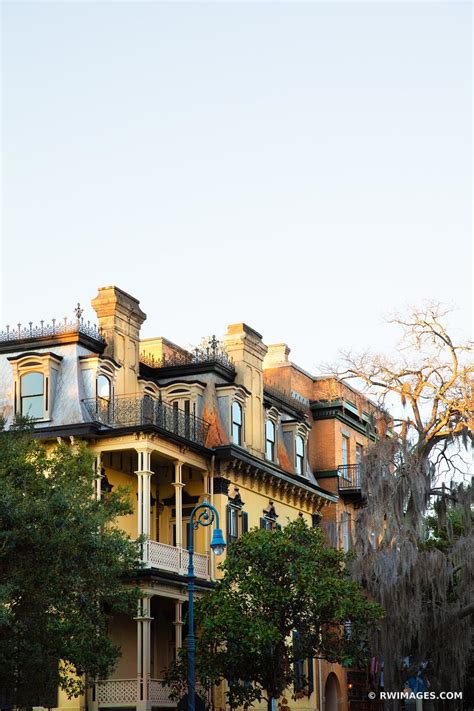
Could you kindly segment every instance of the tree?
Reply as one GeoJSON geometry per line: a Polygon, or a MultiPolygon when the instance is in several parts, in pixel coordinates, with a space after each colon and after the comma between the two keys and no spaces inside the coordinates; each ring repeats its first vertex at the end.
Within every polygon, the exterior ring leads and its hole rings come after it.
{"type": "Polygon", "coordinates": [[[72,697],[84,690],[84,677],[105,677],[112,669],[120,653],[107,636],[107,617],[111,612],[136,610],[136,589],[123,580],[137,568],[138,546],[113,524],[117,516],[130,513],[130,505],[124,491],[113,492],[98,501],[92,496],[94,475],[91,456],[84,446],[59,444],[49,449],[34,439],[26,424],[18,424],[0,434],[0,696],[15,707],[26,708],[36,705],[52,706],[51,696],[60,685],[72,697]]]}
{"type": "MultiPolygon", "coordinates": [[[[266,697],[269,704],[272,698],[279,698],[286,688],[295,683],[296,690],[303,690],[308,681],[301,667],[301,660],[319,657],[335,662],[340,661],[352,664],[364,657],[368,627],[376,623],[381,613],[380,608],[367,600],[359,585],[352,580],[347,570],[345,555],[340,551],[326,547],[322,530],[309,528],[300,517],[280,530],[254,529],[229,546],[226,560],[221,566],[223,577],[212,590],[198,601],[196,615],[198,625],[197,664],[199,680],[204,687],[209,688],[225,679],[228,683],[228,702],[232,709],[266,697]]],[[[174,699],[182,696],[186,688],[186,657],[184,649],[177,662],[167,670],[165,681],[171,688],[174,699]]]]}
{"type": "Polygon", "coordinates": [[[465,476],[462,456],[472,438],[472,385],[474,372],[469,344],[459,343],[449,334],[446,322],[448,311],[437,304],[429,304],[404,318],[396,317],[390,321],[402,327],[402,337],[395,359],[369,353],[358,356],[346,352],[337,374],[340,378],[356,378],[383,408],[388,404],[395,413],[394,419],[386,418],[387,428],[379,428],[380,440],[368,451],[362,466],[362,488],[366,503],[357,520],[357,557],[353,567],[356,577],[385,608],[385,618],[373,646],[384,655],[386,688],[397,689],[404,682],[401,659],[410,655],[415,663],[430,659],[431,679],[439,690],[461,690],[472,641],[471,615],[474,611],[474,541],[472,525],[472,486],[465,476]],[[445,530],[444,545],[428,545],[427,541],[435,531],[445,530]],[[454,518],[459,520],[457,535],[453,535],[454,518]]]}

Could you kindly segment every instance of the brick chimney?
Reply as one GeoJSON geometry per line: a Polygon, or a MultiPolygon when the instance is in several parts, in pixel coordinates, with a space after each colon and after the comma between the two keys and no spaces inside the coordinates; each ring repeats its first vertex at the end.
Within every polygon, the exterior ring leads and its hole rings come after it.
{"type": "Polygon", "coordinates": [[[147,315],[139,308],[139,301],[116,286],[100,287],[97,297],[91,302],[97,315],[100,327],[103,332],[107,342],[105,354],[117,361],[122,367],[118,373],[115,391],[117,395],[137,392],[138,388],[137,379],[139,372],[139,342],[140,328],[147,315]]]}
{"type": "Polygon", "coordinates": [[[243,385],[251,394],[247,402],[245,412],[245,444],[251,452],[261,456],[264,450],[263,385],[263,361],[267,351],[266,345],[262,341],[262,336],[252,328],[243,323],[229,325],[223,340],[226,351],[233,360],[236,370],[236,382],[243,385]]]}

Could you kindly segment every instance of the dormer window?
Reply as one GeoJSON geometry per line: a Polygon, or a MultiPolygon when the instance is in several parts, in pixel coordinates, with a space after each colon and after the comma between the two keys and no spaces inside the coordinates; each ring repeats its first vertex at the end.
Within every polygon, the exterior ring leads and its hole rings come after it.
{"type": "Polygon", "coordinates": [[[24,354],[8,357],[12,367],[14,384],[14,409],[15,415],[20,415],[38,421],[46,421],[50,419],[53,408],[55,393],[62,357],[50,352],[44,353],[33,352],[24,354]]]}
{"type": "Polygon", "coordinates": [[[240,446],[242,445],[242,428],[243,418],[242,407],[239,402],[234,401],[232,404],[232,440],[233,444],[240,446]]]}
{"type": "Polygon", "coordinates": [[[304,476],[304,471],[305,445],[303,437],[297,434],[295,444],[295,463],[296,473],[300,475],[300,476],[304,476]]]}
{"type": "Polygon", "coordinates": [[[271,420],[267,420],[265,428],[266,441],[265,448],[265,453],[266,459],[272,462],[275,460],[275,450],[276,432],[275,423],[271,420]]]}
{"type": "Polygon", "coordinates": [[[43,419],[46,407],[45,406],[45,378],[42,372],[33,371],[22,375],[20,379],[20,393],[21,405],[20,409],[21,415],[36,419],[43,419]]]}

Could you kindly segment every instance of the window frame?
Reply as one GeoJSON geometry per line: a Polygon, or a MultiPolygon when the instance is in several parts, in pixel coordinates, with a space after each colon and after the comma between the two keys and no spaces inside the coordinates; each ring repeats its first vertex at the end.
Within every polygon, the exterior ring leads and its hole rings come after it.
{"type": "Polygon", "coordinates": [[[243,510],[245,504],[242,500],[238,487],[234,487],[235,492],[232,498],[229,494],[226,509],[226,524],[227,544],[229,545],[240,538],[244,533],[248,532],[248,513],[243,510]]]}
{"type": "Polygon", "coordinates": [[[271,462],[275,462],[276,452],[276,446],[277,430],[275,421],[271,418],[267,418],[265,424],[265,458],[271,462]],[[268,428],[270,425],[273,429],[273,441],[268,436],[268,428]],[[269,443],[271,448],[269,457],[268,451],[268,447],[269,443]]]}
{"type": "Polygon", "coordinates": [[[33,352],[27,352],[19,355],[7,357],[12,367],[13,373],[13,391],[14,399],[13,408],[15,416],[24,416],[23,409],[23,400],[27,397],[42,397],[42,404],[41,414],[37,417],[31,418],[36,423],[50,421],[54,402],[55,391],[58,378],[63,357],[52,352],[43,353],[33,352]],[[43,392],[42,396],[40,394],[33,396],[22,395],[22,378],[31,373],[40,373],[43,377],[43,392]]]}
{"type": "Polygon", "coordinates": [[[109,403],[112,399],[113,387],[112,379],[110,375],[104,372],[98,371],[96,378],[96,399],[105,401],[109,403]],[[108,395],[106,396],[99,394],[99,379],[105,380],[108,384],[108,395]]]}
{"type": "Polygon", "coordinates": [[[297,474],[301,476],[305,476],[305,466],[306,446],[306,442],[304,438],[301,433],[297,432],[295,438],[295,470],[297,474]],[[298,454],[298,442],[301,442],[302,448],[302,454],[298,454]],[[300,468],[300,464],[301,466],[301,471],[300,468]]]}
{"type": "Polygon", "coordinates": [[[45,411],[47,410],[48,402],[47,403],[48,397],[48,378],[41,370],[33,369],[20,374],[19,381],[19,401],[20,399],[19,408],[20,414],[24,417],[29,417],[30,419],[39,420],[43,419],[45,411]],[[34,393],[27,395],[23,395],[24,380],[37,375],[41,377],[41,393],[34,393]],[[34,399],[38,399],[41,403],[40,412],[41,410],[41,415],[35,417],[24,411],[24,401],[34,399]]]}
{"type": "Polygon", "coordinates": [[[231,433],[232,443],[236,446],[243,446],[243,435],[244,413],[243,405],[238,399],[234,399],[231,404],[231,433]],[[240,413],[240,422],[237,422],[234,418],[234,407],[236,407],[240,413]],[[236,442],[235,433],[235,427],[237,427],[238,436],[236,442]]]}
{"type": "Polygon", "coordinates": [[[343,466],[349,466],[349,449],[350,437],[342,433],[341,450],[341,462],[343,466]]]}

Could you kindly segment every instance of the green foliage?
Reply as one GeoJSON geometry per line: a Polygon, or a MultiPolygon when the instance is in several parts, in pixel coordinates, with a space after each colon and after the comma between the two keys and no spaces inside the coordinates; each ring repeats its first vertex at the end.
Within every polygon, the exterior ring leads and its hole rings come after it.
{"type": "Polygon", "coordinates": [[[468,535],[474,524],[474,510],[471,505],[470,521],[466,521],[466,513],[463,506],[456,500],[456,494],[462,490],[463,486],[452,484],[452,490],[453,498],[437,500],[433,503],[432,511],[425,516],[424,522],[425,536],[420,545],[421,550],[432,550],[437,549],[444,553],[448,552],[453,543],[463,536],[468,535]]]}
{"type": "MultiPolygon", "coordinates": [[[[294,681],[294,663],[301,659],[321,657],[330,661],[355,664],[365,658],[365,644],[368,628],[375,624],[382,614],[379,606],[368,601],[359,585],[350,579],[344,553],[325,546],[322,531],[308,527],[303,519],[297,519],[281,530],[254,529],[229,546],[226,560],[222,565],[223,576],[214,589],[198,600],[196,612],[199,634],[197,646],[197,665],[199,680],[206,689],[224,679],[229,682],[228,703],[234,708],[267,698],[278,698],[294,681]],[[351,623],[351,635],[344,633],[344,623],[351,623]]],[[[185,689],[186,657],[184,652],[166,672],[165,680],[175,698],[179,698],[185,689]]]]}
{"type": "Polygon", "coordinates": [[[84,446],[57,444],[48,449],[32,437],[27,425],[18,422],[11,430],[0,432],[0,691],[15,707],[26,708],[39,704],[48,705],[53,691],[59,685],[72,697],[84,690],[84,677],[105,677],[113,668],[120,652],[107,636],[107,614],[136,609],[137,590],[123,581],[138,565],[138,546],[113,524],[117,516],[131,513],[129,500],[124,489],[97,500],[92,496],[94,475],[91,455],[84,446]]]}

